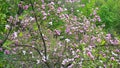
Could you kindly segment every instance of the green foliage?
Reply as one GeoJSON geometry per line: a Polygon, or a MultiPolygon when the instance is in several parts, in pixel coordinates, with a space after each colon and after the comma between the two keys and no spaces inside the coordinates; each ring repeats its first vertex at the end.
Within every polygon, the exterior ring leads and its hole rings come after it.
{"type": "Polygon", "coordinates": [[[84,15],[89,16],[90,14],[90,12],[91,14],[93,10],[96,6],[95,5],[95,0],[87,1],[89,0],[82,0],[82,3],[85,4],[85,7],[79,8],[79,9],[84,15]]]}
{"type": "Polygon", "coordinates": [[[119,5],[120,1],[118,0],[108,0],[104,1],[102,0],[98,0],[98,2],[101,1],[101,5],[97,6],[100,8],[98,13],[99,13],[100,16],[102,20],[102,23],[105,23],[106,27],[106,29],[111,30],[112,28],[114,32],[114,29],[118,34],[119,32],[119,28],[118,27],[120,24],[120,15],[119,17],[120,13],[120,8],[119,10],[120,6],[120,3],[119,5]]]}
{"type": "Polygon", "coordinates": [[[0,3],[0,36],[1,34],[4,30],[4,26],[6,22],[6,16],[7,18],[6,14],[8,13],[8,7],[9,5],[5,3],[7,2],[2,1],[0,1],[1,5],[0,3]]]}

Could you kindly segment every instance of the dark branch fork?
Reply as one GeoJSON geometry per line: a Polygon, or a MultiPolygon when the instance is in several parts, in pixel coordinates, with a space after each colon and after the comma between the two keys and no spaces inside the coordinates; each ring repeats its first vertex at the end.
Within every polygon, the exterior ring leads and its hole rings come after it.
{"type": "Polygon", "coordinates": [[[43,62],[48,66],[46,67],[51,68],[48,61],[47,60],[47,49],[45,41],[42,33],[41,28],[38,22],[37,15],[36,15],[34,7],[32,1],[30,0],[31,5],[33,12],[33,16],[34,14],[35,19],[39,32],[41,38],[43,43],[44,50],[45,60],[47,61],[43,62]]]}

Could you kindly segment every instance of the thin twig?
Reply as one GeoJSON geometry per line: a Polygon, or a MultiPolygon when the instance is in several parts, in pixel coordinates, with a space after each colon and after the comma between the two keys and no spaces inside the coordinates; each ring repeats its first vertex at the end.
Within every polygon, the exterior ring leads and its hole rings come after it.
{"type": "Polygon", "coordinates": [[[44,49],[45,53],[44,52],[45,56],[46,61],[47,59],[46,60],[47,55],[47,49],[45,41],[42,33],[41,28],[38,22],[38,21],[34,8],[32,1],[30,0],[30,1],[32,8],[35,19],[39,32],[43,42],[44,49]]]}
{"type": "Polygon", "coordinates": [[[36,48],[28,45],[18,45],[16,46],[11,46],[14,47],[28,47],[33,49],[37,51],[42,58],[41,52],[39,51],[40,50],[36,48]]]}
{"type": "Polygon", "coordinates": [[[12,30],[12,25],[11,23],[9,31],[2,43],[1,42],[0,47],[4,46],[3,45],[7,40],[12,30]]]}

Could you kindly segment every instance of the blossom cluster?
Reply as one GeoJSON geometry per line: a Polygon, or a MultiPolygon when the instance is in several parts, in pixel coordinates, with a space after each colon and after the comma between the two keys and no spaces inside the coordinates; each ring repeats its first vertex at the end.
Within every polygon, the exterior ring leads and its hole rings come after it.
{"type": "MultiPolygon", "coordinates": [[[[120,64],[119,60],[120,59],[116,57],[119,55],[120,50],[115,47],[119,47],[119,41],[117,37],[113,38],[112,38],[111,34],[107,33],[103,31],[103,25],[99,26],[96,26],[96,23],[100,23],[101,21],[100,17],[97,13],[98,8],[95,8],[91,14],[89,18],[81,13],[82,12],[77,12],[77,15],[71,13],[77,10],[72,11],[72,12],[68,10],[72,10],[74,9],[70,9],[60,2],[63,2],[61,1],[56,1],[54,0],[49,2],[42,0],[39,2],[41,3],[37,2],[32,3],[28,6],[29,5],[23,5],[24,2],[20,2],[17,7],[20,7],[25,10],[28,10],[29,7],[34,6],[32,11],[28,11],[28,13],[26,13],[20,16],[17,15],[9,17],[8,22],[5,27],[8,30],[12,27],[13,32],[11,32],[9,38],[8,36],[8,41],[9,41],[13,42],[8,46],[11,48],[9,52],[9,50],[5,50],[4,53],[7,54],[18,55],[19,53],[24,60],[24,56],[27,56],[26,60],[27,59],[31,59],[35,60],[38,65],[42,67],[47,66],[52,68],[52,66],[54,67],[69,68],[80,67],[84,67],[88,64],[91,66],[92,65],[95,67],[97,66],[97,63],[94,63],[99,61],[102,65],[104,68],[107,64],[105,66],[106,61],[111,61],[110,65],[114,62],[120,64]],[[112,52],[108,52],[112,50],[108,48],[112,46],[113,46],[112,52]],[[55,25],[57,24],[61,24],[62,21],[62,26],[55,25]],[[12,23],[12,26],[8,25],[12,23]],[[86,61],[90,62],[86,64],[86,61]],[[57,28],[54,26],[59,26],[57,28]],[[94,64],[91,64],[92,61],[94,64]],[[50,28],[54,28],[56,29],[52,29],[50,28]],[[24,18],[19,18],[22,17],[24,18]],[[106,60],[109,59],[111,60],[106,60]]],[[[67,4],[73,4],[81,1],[75,0],[65,0],[66,5],[67,4]]],[[[3,51],[2,47],[1,49],[0,47],[0,51],[3,51]]]]}

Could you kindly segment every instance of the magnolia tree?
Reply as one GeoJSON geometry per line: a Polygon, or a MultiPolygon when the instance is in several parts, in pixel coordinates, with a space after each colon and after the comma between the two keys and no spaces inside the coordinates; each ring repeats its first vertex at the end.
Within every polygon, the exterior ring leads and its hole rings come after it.
{"type": "Polygon", "coordinates": [[[91,13],[89,17],[84,16],[82,13],[79,9],[80,8],[84,8],[85,4],[81,4],[81,1],[77,0],[49,0],[51,1],[45,0],[35,0],[37,1],[28,0],[27,2],[23,1],[20,1],[18,5],[18,11],[16,15],[15,16],[11,16],[7,19],[8,23],[5,26],[5,31],[6,31],[4,39],[0,41],[1,46],[0,51],[9,56],[6,58],[4,57],[5,59],[11,67],[17,67],[38,68],[36,67],[43,68],[88,68],[99,67],[106,68],[110,67],[112,68],[116,68],[120,66],[120,58],[119,41],[117,37],[113,37],[111,33],[107,33],[103,31],[104,24],[96,27],[96,23],[100,23],[101,21],[100,17],[97,13],[98,8],[93,8],[93,13],[91,13]]]}

